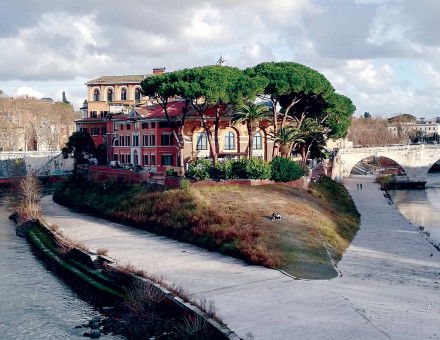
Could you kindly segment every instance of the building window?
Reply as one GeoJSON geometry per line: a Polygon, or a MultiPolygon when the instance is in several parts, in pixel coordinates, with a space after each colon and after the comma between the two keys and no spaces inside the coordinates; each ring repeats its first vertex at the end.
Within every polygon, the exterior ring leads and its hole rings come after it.
{"type": "Polygon", "coordinates": [[[150,137],[150,146],[154,146],[156,145],[155,134],[151,134],[150,137]]]}
{"type": "Polygon", "coordinates": [[[235,134],[229,131],[225,134],[224,141],[224,149],[227,150],[234,150],[235,148],[235,134]]]}
{"type": "Polygon", "coordinates": [[[139,129],[139,122],[136,121],[134,124],[134,129],[139,129]]]}
{"type": "Polygon", "coordinates": [[[106,117],[108,115],[108,111],[101,111],[101,117],[106,117]]]}
{"type": "Polygon", "coordinates": [[[108,102],[112,102],[113,100],[113,91],[112,89],[108,89],[107,92],[107,100],[108,102]]]}
{"type": "Polygon", "coordinates": [[[142,123],[142,129],[148,129],[148,123],[142,123]]]}
{"type": "Polygon", "coordinates": [[[170,123],[168,122],[159,122],[158,125],[159,128],[170,128],[172,127],[170,123]]]}
{"type": "Polygon", "coordinates": [[[133,161],[134,165],[138,165],[139,161],[138,163],[138,154],[136,150],[133,152],[133,161]]]}
{"type": "Polygon", "coordinates": [[[256,133],[253,138],[253,148],[256,150],[261,150],[262,148],[262,136],[261,132],[256,132],[256,133]]]}
{"type": "Polygon", "coordinates": [[[113,124],[113,129],[114,131],[118,131],[118,124],[116,123],[113,124]]]}
{"type": "Polygon", "coordinates": [[[133,135],[133,146],[139,146],[139,135],[133,135]]]}
{"type": "Polygon", "coordinates": [[[150,164],[151,166],[155,166],[156,164],[155,157],[156,156],[152,154],[150,157],[150,164]]]}
{"type": "Polygon", "coordinates": [[[132,155],[128,154],[126,156],[126,163],[129,163],[127,164],[131,163],[131,156],[132,155]]]}
{"type": "Polygon", "coordinates": [[[197,150],[207,150],[207,136],[205,132],[200,132],[197,134],[196,149],[197,150]]]}
{"type": "Polygon", "coordinates": [[[141,92],[139,88],[136,88],[135,91],[135,101],[140,101],[141,97],[141,92]]]}
{"type": "Polygon", "coordinates": [[[93,118],[97,118],[97,111],[90,111],[90,117],[93,118]]]}
{"type": "Polygon", "coordinates": [[[127,100],[127,90],[124,88],[122,88],[121,91],[121,100],[123,101],[127,100]]]}
{"type": "Polygon", "coordinates": [[[97,88],[96,90],[95,88],[93,96],[94,101],[99,101],[100,99],[100,92],[97,88]]]}
{"type": "Polygon", "coordinates": [[[131,136],[125,136],[126,138],[126,146],[130,146],[131,144],[131,136]]]}
{"type": "Polygon", "coordinates": [[[120,124],[120,129],[121,131],[124,130],[124,125],[122,124],[120,124]]]}
{"type": "Polygon", "coordinates": [[[90,130],[92,130],[91,133],[92,131],[92,136],[98,136],[99,134],[99,128],[95,127],[94,127],[90,130]]]}
{"type": "Polygon", "coordinates": [[[121,163],[125,163],[125,158],[124,154],[121,154],[120,157],[120,161],[121,163]]]}
{"type": "Polygon", "coordinates": [[[163,146],[167,146],[171,145],[171,134],[167,133],[162,133],[161,136],[161,145],[163,146]]]}
{"type": "Polygon", "coordinates": [[[131,129],[131,124],[126,124],[126,129],[129,130],[131,129]]]}
{"type": "Polygon", "coordinates": [[[101,135],[106,135],[107,131],[106,127],[102,127],[101,130],[101,135]]]}
{"type": "Polygon", "coordinates": [[[119,142],[118,138],[115,138],[113,142],[113,146],[119,146],[119,142]]]}
{"type": "Polygon", "coordinates": [[[144,166],[147,166],[148,164],[148,158],[149,158],[147,154],[144,154],[143,157],[143,162],[144,166]]]}
{"type": "Polygon", "coordinates": [[[151,127],[153,130],[156,126],[156,123],[155,122],[151,122],[151,127]]]}
{"type": "Polygon", "coordinates": [[[172,155],[162,155],[161,158],[161,165],[164,166],[170,166],[174,165],[172,163],[173,159],[172,155]]]}
{"type": "Polygon", "coordinates": [[[144,134],[146,135],[143,135],[143,146],[148,146],[148,135],[144,134]]]}
{"type": "Polygon", "coordinates": [[[114,154],[113,156],[113,160],[116,161],[118,161],[118,154],[114,154]]]}
{"type": "Polygon", "coordinates": [[[124,136],[120,136],[119,138],[120,138],[119,144],[121,145],[119,146],[124,146],[124,136]]]}

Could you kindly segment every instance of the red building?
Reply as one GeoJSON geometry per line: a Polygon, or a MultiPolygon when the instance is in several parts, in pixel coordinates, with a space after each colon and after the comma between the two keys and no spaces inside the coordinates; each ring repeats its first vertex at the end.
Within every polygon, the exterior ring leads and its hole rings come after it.
{"type": "MultiPolygon", "coordinates": [[[[146,172],[153,173],[163,173],[168,168],[180,169],[179,148],[176,138],[175,129],[170,124],[161,107],[147,97],[143,97],[140,92],[140,81],[146,76],[117,76],[115,77],[101,77],[87,83],[90,102],[82,108],[83,114],[83,119],[77,121],[77,129],[89,133],[94,141],[96,147],[105,153],[100,162],[107,164],[113,161],[128,168],[138,165],[146,172]]],[[[246,155],[248,151],[248,138],[246,126],[242,124],[232,125],[233,112],[220,117],[218,140],[219,148],[218,152],[219,160],[238,159],[246,155]]],[[[187,116],[183,131],[184,146],[182,152],[184,164],[197,159],[211,157],[205,129],[201,125],[200,118],[195,111],[189,111],[187,116]]],[[[269,122],[263,122],[257,130],[253,143],[253,156],[270,160],[272,156],[273,141],[268,138],[269,122]]],[[[180,115],[184,102],[177,100],[170,103],[168,111],[171,124],[180,115]]],[[[207,113],[207,124],[213,128],[214,124],[214,116],[207,113]]]]}

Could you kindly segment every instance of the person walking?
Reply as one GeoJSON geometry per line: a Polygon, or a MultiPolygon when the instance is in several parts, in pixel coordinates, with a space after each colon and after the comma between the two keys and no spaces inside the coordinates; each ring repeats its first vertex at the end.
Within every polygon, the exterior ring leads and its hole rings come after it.
{"type": "Polygon", "coordinates": [[[361,191],[363,188],[363,184],[361,182],[360,187],[361,191]]]}

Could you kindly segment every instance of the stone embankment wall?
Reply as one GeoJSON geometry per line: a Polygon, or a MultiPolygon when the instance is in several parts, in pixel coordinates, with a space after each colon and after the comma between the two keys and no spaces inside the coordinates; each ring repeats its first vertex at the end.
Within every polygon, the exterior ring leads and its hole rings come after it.
{"type": "Polygon", "coordinates": [[[37,174],[37,176],[48,176],[67,171],[71,171],[73,168],[73,159],[64,159],[60,151],[30,151],[26,152],[16,151],[14,152],[0,152],[0,179],[24,176],[28,173],[32,172],[37,174]]]}

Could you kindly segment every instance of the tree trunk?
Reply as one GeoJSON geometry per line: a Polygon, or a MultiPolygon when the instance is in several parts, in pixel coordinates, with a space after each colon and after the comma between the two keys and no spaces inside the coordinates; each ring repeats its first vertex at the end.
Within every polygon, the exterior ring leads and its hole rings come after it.
{"type": "Polygon", "coordinates": [[[212,133],[207,123],[206,118],[203,113],[201,113],[201,117],[202,127],[204,128],[207,138],[214,165],[217,163],[218,159],[218,155],[216,151],[216,148],[212,139],[212,133]]]}
{"type": "Polygon", "coordinates": [[[247,124],[248,135],[249,139],[248,144],[248,157],[251,158],[252,156],[253,150],[253,146],[254,130],[251,123],[249,121],[247,124]]]}
{"type": "MultiPolygon", "coordinates": [[[[275,99],[271,98],[272,104],[273,118],[274,132],[274,136],[277,136],[278,130],[278,116],[276,107],[277,103],[277,102],[275,99]]],[[[274,139],[272,159],[273,158],[274,158],[278,155],[279,151],[279,143],[275,140],[274,139]]]]}
{"type": "Polygon", "coordinates": [[[173,133],[177,142],[178,150],[179,164],[179,171],[181,176],[183,176],[185,171],[184,164],[183,154],[184,142],[183,130],[183,126],[182,124],[179,128],[179,132],[177,134],[173,128],[173,133]]]}
{"type": "MultiPolygon", "coordinates": [[[[216,117],[214,123],[214,137],[215,149],[217,157],[220,151],[219,144],[219,134],[220,116],[220,106],[217,106],[216,111],[216,117]]],[[[217,160],[214,161],[217,162],[217,160]]]]}

